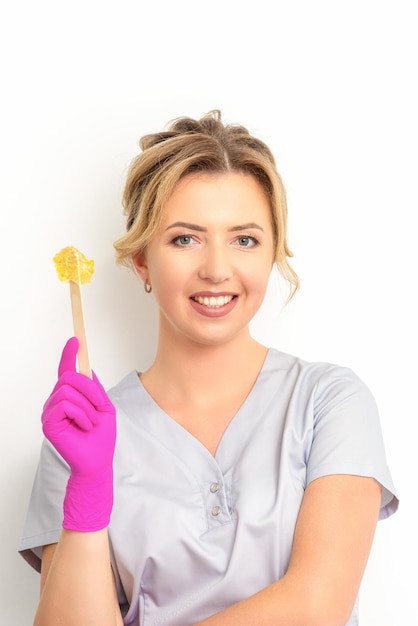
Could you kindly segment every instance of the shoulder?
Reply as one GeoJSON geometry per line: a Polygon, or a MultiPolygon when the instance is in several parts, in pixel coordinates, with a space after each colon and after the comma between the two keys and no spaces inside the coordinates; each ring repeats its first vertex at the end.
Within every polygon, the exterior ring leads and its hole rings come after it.
{"type": "Polygon", "coordinates": [[[341,423],[344,419],[351,428],[363,420],[377,425],[379,421],[378,410],[374,396],[365,382],[349,367],[327,362],[317,361],[309,361],[275,350],[270,350],[266,364],[265,375],[266,379],[265,388],[280,402],[286,404],[288,416],[293,416],[298,423],[305,423],[310,422],[315,429],[319,424],[330,423],[341,423]]]}
{"type": "Polygon", "coordinates": [[[307,391],[310,390],[320,394],[324,392],[339,388],[348,389],[357,389],[365,392],[370,393],[366,384],[351,368],[343,365],[321,361],[310,361],[294,355],[280,351],[274,348],[270,348],[266,360],[264,369],[266,377],[273,380],[281,378],[293,382],[298,389],[307,391]]]}

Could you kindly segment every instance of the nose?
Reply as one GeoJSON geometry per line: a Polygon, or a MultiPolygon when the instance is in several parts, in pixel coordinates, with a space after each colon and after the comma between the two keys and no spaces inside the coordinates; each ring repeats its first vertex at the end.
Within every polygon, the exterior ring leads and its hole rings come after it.
{"type": "Polygon", "coordinates": [[[229,256],[227,247],[223,244],[218,242],[211,244],[207,244],[202,252],[202,256],[199,271],[199,277],[216,284],[222,283],[230,278],[232,274],[231,260],[229,256]]]}

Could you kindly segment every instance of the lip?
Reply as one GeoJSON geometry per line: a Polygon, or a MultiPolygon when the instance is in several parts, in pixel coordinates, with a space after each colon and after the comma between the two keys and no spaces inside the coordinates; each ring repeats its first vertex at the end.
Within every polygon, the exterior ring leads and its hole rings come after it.
{"type": "Polygon", "coordinates": [[[210,292],[207,291],[203,292],[194,293],[190,298],[190,302],[193,309],[201,315],[211,318],[217,318],[222,317],[230,313],[236,306],[238,299],[236,294],[229,292],[210,292]],[[202,297],[219,297],[221,296],[232,296],[232,299],[227,303],[219,307],[209,307],[198,302],[193,298],[202,297]]]}

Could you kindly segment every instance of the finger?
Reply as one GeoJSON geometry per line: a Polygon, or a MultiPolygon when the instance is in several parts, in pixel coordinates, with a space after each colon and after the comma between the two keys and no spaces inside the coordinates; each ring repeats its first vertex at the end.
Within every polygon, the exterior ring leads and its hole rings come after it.
{"type": "Polygon", "coordinates": [[[75,337],[71,337],[66,343],[62,352],[61,358],[58,369],[58,376],[61,377],[63,373],[68,371],[75,372],[76,370],[76,360],[78,348],[78,339],[75,337]]]}
{"type": "Polygon", "coordinates": [[[45,436],[50,437],[58,434],[66,430],[72,425],[86,432],[93,430],[94,424],[90,418],[89,414],[84,411],[84,409],[73,403],[66,398],[51,405],[47,406],[42,415],[42,425],[45,436]]]}
{"type": "Polygon", "coordinates": [[[95,425],[99,422],[100,417],[95,407],[85,395],[70,385],[62,384],[62,378],[60,383],[50,395],[43,408],[43,414],[48,416],[55,412],[57,406],[61,408],[57,412],[57,420],[64,417],[60,415],[60,411],[64,406],[67,411],[65,417],[69,419],[74,419],[77,423],[81,420],[84,424],[84,418],[80,417],[82,414],[91,425],[95,425]]]}
{"type": "Polygon", "coordinates": [[[107,396],[103,388],[96,378],[95,380],[77,372],[71,371],[64,371],[54,387],[53,393],[63,387],[71,388],[85,397],[88,402],[95,407],[101,406],[108,401],[107,396]]]}

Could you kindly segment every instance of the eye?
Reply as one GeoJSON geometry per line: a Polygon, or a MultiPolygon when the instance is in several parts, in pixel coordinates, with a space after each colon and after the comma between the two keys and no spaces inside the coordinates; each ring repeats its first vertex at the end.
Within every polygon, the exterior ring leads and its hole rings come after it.
{"type": "Polygon", "coordinates": [[[194,238],[190,235],[182,235],[175,237],[172,241],[172,243],[176,245],[185,247],[191,244],[194,238]]]}
{"type": "Polygon", "coordinates": [[[245,235],[238,237],[237,241],[240,247],[253,247],[259,244],[258,240],[255,237],[246,235],[245,235]]]}

